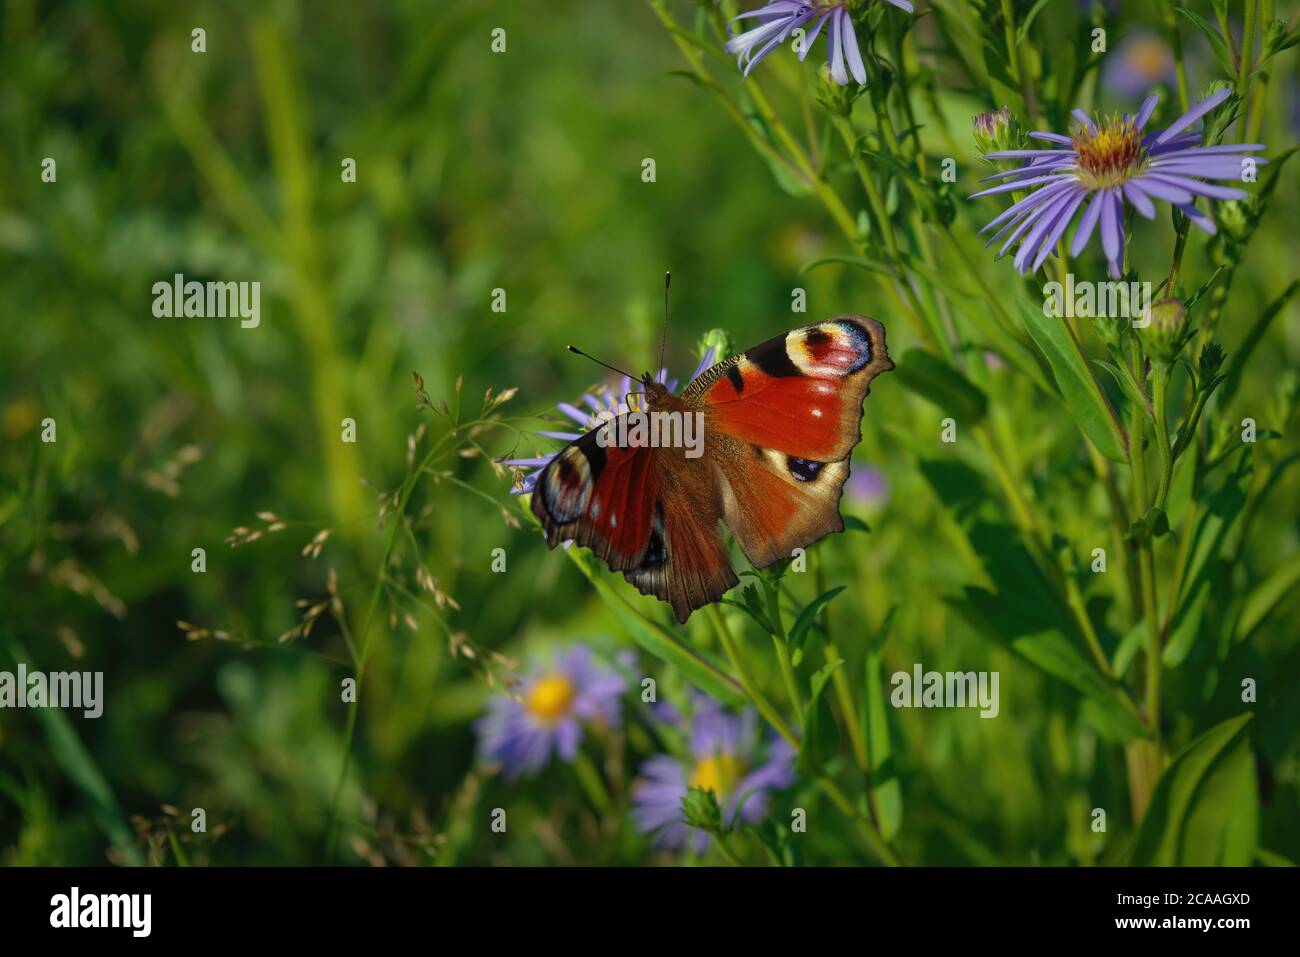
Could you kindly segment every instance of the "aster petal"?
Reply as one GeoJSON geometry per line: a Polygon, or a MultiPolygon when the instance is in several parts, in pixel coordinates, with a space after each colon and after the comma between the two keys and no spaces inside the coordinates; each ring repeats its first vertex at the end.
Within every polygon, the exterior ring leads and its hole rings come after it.
{"type": "Polygon", "coordinates": [[[1087,193],[1080,190],[1066,203],[1064,207],[1056,216],[1055,222],[1042,241],[1040,249],[1028,271],[1030,273],[1036,272],[1048,256],[1055,248],[1062,235],[1073,219],[1078,207],[1087,198],[1087,193]]]}
{"type": "Polygon", "coordinates": [[[1159,160],[1150,164],[1147,170],[1163,174],[1171,172],[1210,179],[1224,179],[1241,180],[1243,171],[1242,158],[1228,157],[1207,157],[1203,158],[1159,160]]]}
{"type": "Polygon", "coordinates": [[[1162,155],[1168,152],[1200,147],[1202,143],[1202,135],[1199,130],[1181,134],[1161,144],[1156,144],[1159,134],[1155,133],[1148,134],[1144,137],[1142,145],[1151,155],[1162,155]]]}
{"type": "Polygon", "coordinates": [[[1199,210],[1191,203],[1175,205],[1195,224],[1204,231],[1211,235],[1217,234],[1217,228],[1212,218],[1199,210]]]}
{"type": "Polygon", "coordinates": [[[1101,235],[1103,250],[1107,259],[1111,278],[1118,278],[1120,274],[1119,263],[1122,256],[1124,243],[1122,205],[1118,190],[1111,188],[1100,193],[1099,197],[1103,202],[1101,214],[1101,235]]]}
{"type": "Polygon", "coordinates": [[[1025,273],[1030,259],[1040,251],[1041,245],[1046,236],[1072,202],[1077,206],[1078,197],[1074,191],[1066,191],[1059,197],[1053,200],[1051,204],[1037,220],[1032,229],[1028,232],[1013,261],[1015,266],[1020,272],[1025,273]]]}
{"type": "Polygon", "coordinates": [[[1077,108],[1071,111],[1071,114],[1077,122],[1090,132],[1096,131],[1097,127],[1092,119],[1087,113],[1077,108]]]}
{"type": "Polygon", "coordinates": [[[1017,149],[1011,150],[996,151],[984,154],[986,159],[1013,159],[1058,156],[1074,156],[1074,151],[1070,149],[1017,149]]]}
{"type": "Polygon", "coordinates": [[[1009,235],[998,253],[998,258],[1002,257],[1020,236],[1046,216],[1051,217],[1052,211],[1056,208],[1063,198],[1071,194],[1073,190],[1070,186],[1055,193],[1050,202],[1046,202],[1036,208],[1020,222],[1013,232],[1009,235]]]}
{"type": "Polygon", "coordinates": [[[885,0],[890,4],[909,13],[914,13],[913,5],[907,0],[885,0]]]}
{"type": "Polygon", "coordinates": [[[842,7],[838,7],[833,11],[829,37],[831,44],[831,59],[830,68],[833,79],[841,85],[848,85],[848,76],[845,68],[842,45],[843,41],[843,32],[840,21],[848,15],[842,7]]]}
{"type": "Polygon", "coordinates": [[[801,48],[797,53],[798,59],[802,62],[805,58],[807,54],[812,48],[823,26],[831,16],[831,11],[826,11],[818,16],[814,25],[805,34],[805,38],[801,48]]]}
{"type": "Polygon", "coordinates": [[[717,361],[717,347],[710,347],[703,356],[696,368],[687,381],[692,382],[704,372],[711,368],[717,361]]]}
{"type": "Polygon", "coordinates": [[[557,404],[557,409],[581,425],[585,427],[589,425],[592,418],[590,414],[584,412],[571,404],[562,402],[557,404]]]}
{"type": "MultiPolygon", "coordinates": [[[[1073,167],[1075,161],[1072,153],[1067,155],[1020,167],[1012,170],[1000,172],[981,178],[980,182],[991,182],[997,180],[1010,180],[1014,178],[1023,178],[1050,172],[1060,172],[1073,167]]],[[[986,158],[993,155],[987,153],[986,158]]]]}
{"type": "Polygon", "coordinates": [[[1014,182],[1002,184],[970,195],[967,199],[971,199],[1023,189],[1027,187],[1065,178],[1069,174],[1059,173],[1053,173],[1046,175],[1039,176],[1026,180],[1019,180],[1014,182]]]}
{"type": "Polygon", "coordinates": [[[793,30],[807,19],[807,16],[799,16],[783,24],[782,28],[767,41],[765,45],[750,57],[743,70],[743,75],[747,77],[752,69],[777,47],[783,44],[793,30]]]}
{"type": "MultiPolygon", "coordinates": [[[[1186,157],[1206,155],[1229,154],[1263,150],[1267,148],[1265,144],[1218,144],[1220,145],[1200,146],[1191,147],[1178,151],[1177,156],[1186,157]]],[[[1260,164],[1267,162],[1263,159],[1257,159],[1260,164]]],[[[1163,155],[1169,155],[1166,151],[1163,155]]]]}
{"type": "Polygon", "coordinates": [[[1239,189],[1206,183],[1184,176],[1172,174],[1168,175],[1162,173],[1155,177],[1150,176],[1144,177],[1144,181],[1153,178],[1181,187],[1191,193],[1221,200],[1234,200],[1246,198],[1248,194],[1244,191],[1239,189]]]}
{"type": "Polygon", "coordinates": [[[1168,182],[1160,177],[1149,174],[1145,174],[1132,180],[1140,185],[1144,192],[1175,204],[1180,203],[1191,202],[1192,194],[1177,184],[1168,182]]]}
{"type": "Polygon", "coordinates": [[[780,31],[783,23],[777,19],[769,19],[764,21],[757,26],[731,37],[724,45],[724,51],[733,55],[738,55],[743,61],[751,51],[759,44],[765,43],[772,35],[780,31]]]}
{"type": "Polygon", "coordinates": [[[1085,247],[1098,221],[1105,199],[1103,193],[1096,193],[1086,209],[1075,231],[1070,247],[1070,253],[1071,257],[1077,257],[1085,247]]]}
{"type": "Polygon", "coordinates": [[[846,12],[841,21],[843,33],[843,45],[849,69],[853,77],[859,85],[865,85],[867,81],[867,76],[861,56],[851,16],[846,12]]]}
{"type": "Polygon", "coordinates": [[[556,431],[540,431],[536,434],[544,437],[553,438],[569,442],[576,440],[581,437],[581,433],[576,433],[556,431]]]}
{"type": "MultiPolygon", "coordinates": [[[[1049,186],[1031,195],[1007,212],[1018,211],[1013,217],[986,241],[985,248],[991,246],[1004,232],[1026,216],[1031,222],[1046,205],[1050,205],[1048,201],[1056,199],[1063,193],[1077,188],[1077,184],[1070,182],[1064,182],[1058,185],[1049,186]]],[[[999,257],[1005,253],[1010,244],[1010,240],[999,252],[999,257]]],[[[1022,230],[1017,230],[1012,237],[1019,235],[1022,230]]],[[[990,226],[999,221],[995,220],[990,226]]]]}
{"type": "Polygon", "coordinates": [[[1159,145],[1167,142],[1175,136],[1185,130],[1204,115],[1222,103],[1230,95],[1230,91],[1224,87],[1186,112],[1156,137],[1155,143],[1159,145]]]}
{"type": "Polygon", "coordinates": [[[1033,131],[1028,134],[1029,137],[1071,146],[1073,145],[1073,141],[1070,137],[1055,133],[1046,131],[1033,131]]]}
{"type": "Polygon", "coordinates": [[[1123,190],[1126,197],[1138,211],[1141,215],[1148,219],[1154,219],[1156,212],[1154,205],[1149,198],[1134,181],[1129,180],[1123,184],[1123,190]]]}
{"type": "Polygon", "coordinates": [[[564,719],[557,723],[555,730],[555,742],[556,750],[561,759],[567,763],[572,762],[576,756],[582,735],[581,728],[578,722],[572,719],[564,719]]]}
{"type": "Polygon", "coordinates": [[[505,460],[504,464],[513,466],[524,467],[534,467],[539,468],[543,467],[551,462],[555,456],[551,455],[529,458],[511,459],[505,460]]]}
{"type": "Polygon", "coordinates": [[[767,6],[754,10],[741,13],[733,17],[733,21],[747,18],[756,17],[766,19],[779,18],[791,15],[799,10],[804,4],[804,0],[770,0],[767,6]]]}
{"type": "Polygon", "coordinates": [[[1152,94],[1147,97],[1143,102],[1134,121],[1135,128],[1140,132],[1149,120],[1159,102],[1159,96],[1152,94]]]}

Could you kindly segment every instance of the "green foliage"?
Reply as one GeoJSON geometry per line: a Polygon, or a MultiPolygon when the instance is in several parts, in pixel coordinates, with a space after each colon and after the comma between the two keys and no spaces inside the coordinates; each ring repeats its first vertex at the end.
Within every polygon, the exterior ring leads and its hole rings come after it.
{"type": "MultiPolygon", "coordinates": [[[[8,3],[0,43],[0,243],[5,321],[0,323],[0,668],[104,671],[104,714],[16,708],[0,714],[0,863],[7,864],[862,864],[1244,864],[1300,861],[1300,609],[1296,340],[1295,30],[1260,18],[1244,63],[1236,5],[931,0],[917,18],[881,2],[862,4],[855,22],[870,82],[842,87],[824,74],[825,35],[803,62],[781,47],[743,79],[723,48],[731,14],[759,5],[668,0],[620,4],[455,0],[437,4],[224,4],[205,9],[207,53],[190,52],[191,13],[176,3],[39,5],[8,3]],[[742,585],[683,625],[581,547],[547,550],[508,460],[547,454],[559,444],[536,433],[575,428],[554,406],[613,386],[602,370],[563,351],[571,342],[621,368],[652,368],[660,355],[663,269],[674,272],[665,364],[680,379],[711,344],[728,353],[830,315],[863,312],[883,321],[896,371],[873,382],[841,507],[846,531],[758,571],[730,547],[742,585]],[[1130,35],[1152,35],[1183,59],[1151,122],[1167,125],[1213,84],[1233,91],[1206,126],[1209,140],[1268,144],[1247,200],[1199,202],[1218,227],[1213,237],[1177,214],[1130,222],[1123,277],[1188,304],[1176,352],[1158,353],[1127,320],[1045,316],[1046,283],[1109,278],[1097,244],[1024,277],[978,233],[1013,197],[968,198],[996,168],[977,153],[971,117],[1007,107],[1005,131],[1069,130],[1072,110],[1133,112],[1114,82],[1130,35]],[[617,726],[586,720],[578,755],[510,781],[479,755],[475,722],[537,662],[577,641],[627,681],[617,726]],[[753,714],[753,753],[789,752],[797,772],[755,823],[734,812],[739,795],[700,787],[691,728],[703,694],[753,714]],[[706,853],[659,850],[632,818],[646,760],[666,754],[683,767],[685,814],[712,837],[706,853]],[[174,277],[261,282],[261,323],[153,317],[151,288],[174,277]],[[895,707],[893,677],[923,671],[1000,675],[1000,713],[987,721],[972,707],[895,707]],[[488,826],[494,808],[510,810],[505,834],[488,826]],[[1092,808],[1107,810],[1108,830],[1090,830],[1092,808]]],[[[755,768],[715,765],[721,791],[755,768]]]]}

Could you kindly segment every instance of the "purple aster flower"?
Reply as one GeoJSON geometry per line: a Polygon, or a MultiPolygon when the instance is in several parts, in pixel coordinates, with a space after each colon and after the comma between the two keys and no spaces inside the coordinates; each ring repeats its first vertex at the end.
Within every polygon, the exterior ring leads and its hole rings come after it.
{"type": "Polygon", "coordinates": [[[747,708],[739,714],[726,713],[718,702],[700,697],[690,728],[690,762],[668,755],[657,755],[644,762],[632,791],[632,813],[637,829],[654,835],[655,846],[670,849],[688,849],[704,854],[710,843],[709,833],[690,827],[683,818],[682,801],[691,787],[700,787],[714,791],[727,826],[737,819],[753,824],[763,819],[769,811],[770,793],[789,786],[794,780],[794,750],[781,738],[765,743],[760,741],[755,711],[747,708]]]}
{"type": "Polygon", "coordinates": [[[889,483],[881,471],[872,466],[855,464],[845,487],[846,492],[850,499],[860,505],[873,506],[883,504],[889,497],[889,483]]]}
{"type": "Polygon", "coordinates": [[[1168,44],[1156,34],[1149,31],[1135,31],[1127,34],[1113,52],[1106,56],[1103,67],[1102,81],[1105,88],[1114,94],[1128,98],[1136,97],[1159,85],[1171,86],[1176,79],[1174,58],[1168,44]]]}
{"type": "Polygon", "coordinates": [[[1083,211],[1072,237],[1069,254],[1077,257],[1097,230],[1112,278],[1119,278],[1124,246],[1124,208],[1126,199],[1147,220],[1156,217],[1154,198],[1170,202],[1211,235],[1217,230],[1212,218],[1195,207],[1197,197],[1226,200],[1246,198],[1244,191],[1202,181],[1241,179],[1243,154],[1266,148],[1261,144],[1201,145],[1201,134],[1186,129],[1230,96],[1225,88],[1204,99],[1162,131],[1142,134],[1157,104],[1157,96],[1148,96],[1136,114],[1094,119],[1077,109],[1073,114],[1076,124],[1070,137],[1045,131],[1028,134],[1053,144],[1052,148],[1010,150],[986,154],[986,158],[1026,160],[1022,167],[985,178],[1004,182],[975,194],[970,198],[1035,188],[984,227],[981,232],[998,227],[987,246],[1010,230],[999,256],[1020,240],[1014,263],[1021,274],[1036,271],[1062,237],[1078,211],[1083,211]]]}
{"type": "Polygon", "coordinates": [[[500,764],[504,778],[513,780],[522,774],[534,775],[549,762],[553,750],[567,763],[576,756],[584,722],[615,728],[621,721],[620,698],[627,686],[623,676],[595,661],[587,647],[578,644],[548,664],[535,663],[519,687],[517,695],[502,694],[490,700],[487,713],[475,723],[481,756],[487,761],[500,764]]]}
{"type": "MultiPolygon", "coordinates": [[[[782,44],[798,29],[804,29],[804,36],[795,49],[801,63],[824,27],[829,22],[830,67],[833,78],[841,85],[849,85],[849,73],[860,86],[868,81],[848,6],[842,2],[790,0],[772,0],[764,8],[740,14],[735,21],[753,17],[758,24],[743,32],[737,32],[724,46],[726,52],[735,55],[745,76],[772,51],[782,44]]],[[[885,0],[908,13],[913,12],[912,4],[906,0],[885,0]]]]}
{"type": "MultiPolygon", "coordinates": [[[[634,387],[631,379],[624,375],[618,380],[616,390],[605,390],[599,397],[588,392],[580,400],[586,408],[560,402],[556,408],[582,428],[582,432],[556,431],[539,431],[537,435],[571,442],[617,416],[631,411],[625,399],[634,387]]],[[[531,493],[542,470],[558,454],[554,452],[543,456],[505,460],[505,465],[532,469],[513,490],[514,494],[531,493]]],[[[717,349],[709,348],[688,382],[693,380],[715,363],[717,349]]],[[[655,380],[666,385],[670,392],[676,392],[678,380],[668,378],[666,369],[661,369],[655,380]]]]}

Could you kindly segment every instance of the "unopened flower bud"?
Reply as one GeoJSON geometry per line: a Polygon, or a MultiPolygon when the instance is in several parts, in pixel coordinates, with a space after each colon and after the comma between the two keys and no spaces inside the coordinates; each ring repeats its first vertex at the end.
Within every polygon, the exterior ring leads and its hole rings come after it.
{"type": "Polygon", "coordinates": [[[1149,357],[1156,361],[1168,363],[1173,361],[1181,350],[1187,336],[1187,308],[1181,300],[1174,298],[1166,298],[1150,305],[1150,324],[1142,331],[1145,348],[1149,357]]]}
{"type": "Polygon", "coordinates": [[[985,154],[992,152],[1018,149],[1022,143],[1017,121],[1008,108],[1004,106],[996,110],[977,114],[972,119],[974,141],[979,152],[985,154]]]}
{"type": "Polygon", "coordinates": [[[714,791],[698,787],[691,787],[682,798],[682,808],[683,816],[689,825],[712,834],[719,834],[722,830],[722,818],[721,809],[714,791]]]}
{"type": "Polygon", "coordinates": [[[1112,348],[1119,348],[1121,340],[1121,332],[1127,321],[1120,317],[1101,316],[1096,319],[1096,327],[1099,336],[1105,344],[1112,348]]]}
{"type": "Polygon", "coordinates": [[[712,366],[730,357],[734,352],[731,340],[726,331],[722,329],[711,329],[700,340],[697,346],[697,353],[702,361],[712,351],[709,363],[712,366]]]}

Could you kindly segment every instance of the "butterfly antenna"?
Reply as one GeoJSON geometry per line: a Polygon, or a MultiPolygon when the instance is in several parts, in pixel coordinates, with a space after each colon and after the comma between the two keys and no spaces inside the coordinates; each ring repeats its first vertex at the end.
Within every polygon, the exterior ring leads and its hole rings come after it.
{"type": "Polygon", "coordinates": [[[669,298],[669,291],[671,280],[671,271],[665,271],[664,296],[664,318],[661,339],[661,349],[659,362],[657,368],[661,370],[664,368],[663,363],[666,342],[669,308],[668,304],[669,298]]]}
{"type": "Polygon", "coordinates": [[[634,380],[638,378],[623,370],[608,364],[583,351],[572,345],[566,345],[568,351],[584,357],[610,370],[634,380]]]}

